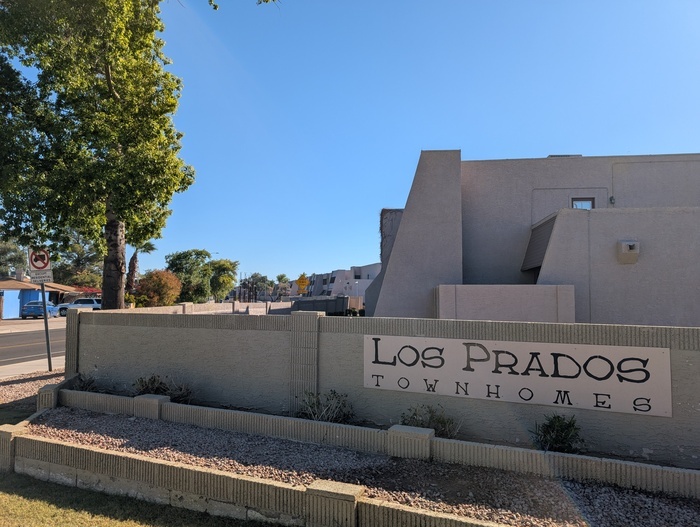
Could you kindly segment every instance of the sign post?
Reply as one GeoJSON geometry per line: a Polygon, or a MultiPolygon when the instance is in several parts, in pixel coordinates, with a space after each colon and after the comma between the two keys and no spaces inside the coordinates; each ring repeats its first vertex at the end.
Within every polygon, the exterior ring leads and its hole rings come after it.
{"type": "Polygon", "coordinates": [[[51,349],[48,322],[48,317],[46,301],[45,282],[53,282],[53,278],[49,253],[44,249],[29,250],[29,265],[31,273],[31,283],[40,283],[44,317],[44,325],[46,342],[48,365],[48,371],[52,372],[52,366],[51,349]]]}

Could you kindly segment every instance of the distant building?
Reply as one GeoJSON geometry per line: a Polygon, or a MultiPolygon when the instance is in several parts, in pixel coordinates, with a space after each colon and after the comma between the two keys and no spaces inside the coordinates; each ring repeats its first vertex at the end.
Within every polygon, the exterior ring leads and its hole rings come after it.
{"type": "MultiPolygon", "coordinates": [[[[347,270],[336,270],[329,273],[317,274],[312,274],[308,276],[309,283],[303,296],[306,297],[327,297],[342,296],[364,298],[366,289],[378,275],[381,270],[381,263],[375,263],[363,266],[354,266],[347,270]]],[[[290,282],[290,295],[293,297],[299,294],[299,289],[295,281],[290,282]]]]}
{"type": "Polygon", "coordinates": [[[537,159],[462,161],[459,151],[422,151],[405,209],[386,209],[381,214],[382,272],[366,292],[367,315],[399,317],[659,325],[700,326],[700,154],[596,157],[559,156],[537,159]]]}

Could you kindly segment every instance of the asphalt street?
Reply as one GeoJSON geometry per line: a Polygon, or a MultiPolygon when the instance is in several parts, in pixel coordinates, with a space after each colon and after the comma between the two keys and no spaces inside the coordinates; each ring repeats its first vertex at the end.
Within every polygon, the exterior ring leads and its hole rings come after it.
{"type": "MultiPolygon", "coordinates": [[[[35,320],[8,319],[10,320],[0,320],[0,379],[22,374],[48,370],[48,360],[43,319],[35,320]]],[[[52,369],[63,368],[65,361],[65,317],[49,319],[49,333],[51,348],[51,357],[52,369]]]]}

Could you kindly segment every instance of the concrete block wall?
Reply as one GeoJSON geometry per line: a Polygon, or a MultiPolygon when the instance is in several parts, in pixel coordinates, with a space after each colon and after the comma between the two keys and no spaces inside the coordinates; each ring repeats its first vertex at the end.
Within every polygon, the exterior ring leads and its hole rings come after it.
{"type": "Polygon", "coordinates": [[[42,480],[111,494],[124,495],[147,501],[170,505],[243,519],[259,519],[287,525],[305,525],[300,516],[306,508],[304,501],[305,490],[291,485],[224,473],[218,471],[173,464],[136,455],[109,452],[87,447],[65,444],[41,438],[23,436],[16,438],[15,471],[42,480]]]}
{"type": "Polygon", "coordinates": [[[690,328],[478,321],[381,318],[326,317],[319,320],[319,391],[324,393],[332,389],[347,395],[361,418],[385,426],[399,423],[401,417],[409,408],[421,405],[442,406],[446,414],[461,425],[458,438],[465,441],[535,448],[530,433],[535,424],[554,412],[574,415],[586,442],[586,449],[595,455],[605,455],[686,468],[700,469],[700,401],[695,386],[700,375],[700,328],[690,328]],[[673,414],[670,418],[503,402],[365,388],[363,374],[363,335],[399,335],[416,337],[482,340],[670,348],[673,414]]]}
{"type": "Polygon", "coordinates": [[[14,449],[14,437],[22,429],[13,425],[9,425],[0,425],[0,473],[5,472],[11,472],[13,469],[15,460],[14,449]]]}
{"type": "Polygon", "coordinates": [[[166,380],[190,385],[200,401],[210,404],[223,403],[246,409],[284,414],[290,413],[290,387],[293,383],[290,324],[295,317],[283,316],[240,316],[229,314],[194,314],[190,315],[142,314],[129,310],[121,311],[81,313],[77,333],[74,338],[79,344],[80,352],[73,343],[66,345],[72,352],[66,363],[66,374],[77,373],[94,378],[100,386],[110,390],[128,392],[137,378],[155,374],[166,380]]]}
{"type": "Polygon", "coordinates": [[[85,375],[93,375],[110,386],[130,386],[137,377],[157,373],[188,384],[207,402],[263,413],[294,416],[305,391],[325,393],[331,390],[347,395],[359,419],[387,428],[400,422],[402,413],[420,404],[444,407],[445,413],[461,424],[459,440],[519,447],[533,447],[530,434],[534,424],[558,409],[553,407],[364,388],[364,335],[390,335],[415,337],[670,348],[673,412],[670,418],[568,408],[561,411],[576,417],[590,453],[700,470],[700,404],[695,386],[700,375],[700,328],[691,328],[418,319],[345,317],[326,317],[313,313],[297,313],[289,316],[174,315],[81,312],[74,328],[69,328],[66,363],[85,375]]]}
{"type": "MultiPolygon", "coordinates": [[[[235,518],[302,527],[377,527],[391,525],[430,527],[485,526],[481,522],[461,517],[418,510],[367,498],[363,486],[319,480],[304,488],[266,480],[157,460],[134,454],[118,453],[31,436],[25,433],[25,424],[0,427],[0,472],[11,470],[39,479],[76,487],[235,518]]],[[[554,453],[548,453],[434,438],[434,430],[397,426],[387,431],[374,431],[386,438],[383,453],[453,463],[490,467],[583,481],[594,480],[627,488],[664,492],[691,498],[700,498],[700,472],[696,471],[554,453]]],[[[269,431],[280,431],[279,421],[292,423],[285,433],[298,439],[313,435],[303,431],[304,423],[311,427],[322,425],[330,429],[344,426],[273,416],[260,416],[260,423],[267,421],[269,431]]],[[[80,403],[89,409],[105,407],[100,394],[86,392],[80,403]]],[[[206,422],[212,415],[209,408],[190,407],[188,414],[197,423],[206,422]]],[[[159,398],[145,398],[162,409],[178,406],[159,398]]],[[[220,417],[215,422],[227,426],[247,426],[244,421],[229,421],[220,417]]],[[[353,445],[351,438],[346,446],[353,449],[362,444],[362,436],[352,436],[359,439],[358,445],[353,445]]],[[[240,413],[221,409],[218,413],[240,413]]]]}
{"type": "MultiPolygon", "coordinates": [[[[628,488],[670,493],[700,499],[700,471],[569,454],[437,438],[433,429],[395,425],[386,430],[229,410],[170,403],[165,396],[137,396],[130,408],[123,404],[125,397],[87,392],[60,390],[60,400],[68,405],[93,411],[114,413],[113,409],[121,408],[124,415],[136,415],[141,401],[148,403],[151,415],[159,415],[162,420],[257,435],[328,445],[398,457],[493,468],[548,477],[557,477],[580,481],[592,480],[628,488]]],[[[0,452],[14,452],[13,448],[1,446],[22,434],[22,426],[7,428],[4,436],[0,427],[0,452]]]]}

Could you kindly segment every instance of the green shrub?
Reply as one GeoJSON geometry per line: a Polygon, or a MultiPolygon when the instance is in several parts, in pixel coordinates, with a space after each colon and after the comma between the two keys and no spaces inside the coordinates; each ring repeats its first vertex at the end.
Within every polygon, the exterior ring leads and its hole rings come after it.
{"type": "Polygon", "coordinates": [[[301,402],[301,407],[297,414],[297,417],[317,421],[321,421],[337,423],[349,423],[355,415],[351,405],[347,401],[347,394],[339,394],[335,390],[331,390],[326,394],[321,394],[306,391],[301,402]]]}
{"type": "Polygon", "coordinates": [[[456,423],[454,419],[445,415],[445,409],[439,404],[437,409],[429,405],[418,405],[409,408],[408,412],[401,415],[400,424],[410,426],[426,428],[430,428],[434,430],[437,437],[447,438],[451,439],[456,438],[462,423],[456,423]]]}
{"type": "Polygon", "coordinates": [[[574,416],[567,417],[554,414],[545,417],[544,423],[540,426],[536,421],[534,430],[530,431],[533,440],[538,447],[545,451],[550,451],[566,453],[576,453],[580,452],[584,442],[580,434],[580,427],[576,424],[576,420],[574,416]]]}

